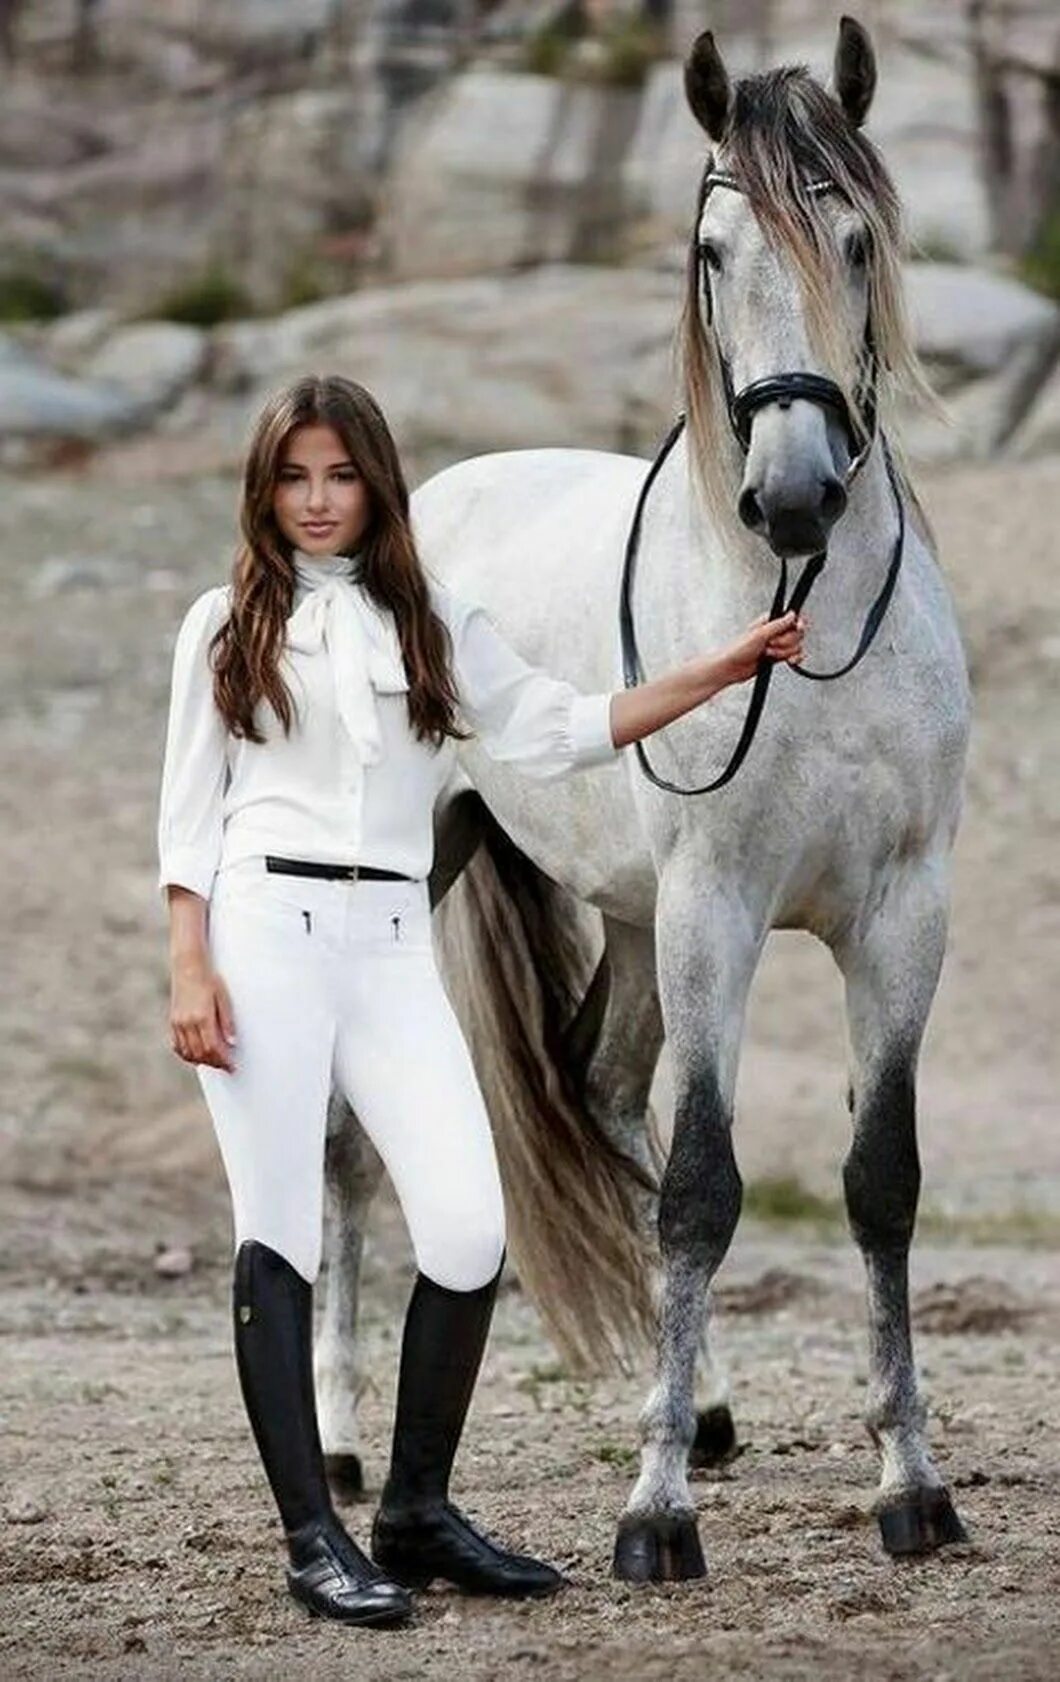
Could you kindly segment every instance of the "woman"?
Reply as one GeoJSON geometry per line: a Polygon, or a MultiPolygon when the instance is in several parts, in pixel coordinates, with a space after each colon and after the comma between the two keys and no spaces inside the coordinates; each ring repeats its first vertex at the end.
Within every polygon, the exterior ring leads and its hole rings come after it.
{"type": "Polygon", "coordinates": [[[254,429],[244,473],[240,545],[230,585],[209,588],[190,605],[176,641],[159,815],[160,886],[171,914],[171,1046],[196,1071],[213,1120],[232,1196],[235,1239],[233,1324],[241,1391],[286,1533],[288,1589],[312,1611],[356,1623],[399,1623],[412,1609],[408,1590],[440,1576],[473,1593],[551,1594],[563,1580],[550,1565],[506,1551],[474,1528],[448,1498],[448,1480],[487,1335],[504,1253],[503,1203],[488,1120],[466,1046],[433,962],[428,894],[434,801],[469,725],[489,753],[543,779],[601,763],[754,671],[759,658],[801,659],[803,622],[794,616],[755,626],[734,644],[630,691],[586,695],[522,660],[483,612],[427,576],[416,555],[403,473],[385,418],[368,392],[343,378],[303,379],[269,400],[254,429]],[[343,1092],[387,1166],[407,1221],[418,1270],[405,1321],[391,1464],[372,1531],[373,1564],[346,1533],[330,1502],[317,1426],[311,1363],[311,1291],[320,1265],[326,1108],[332,1086],[343,1092]]]}

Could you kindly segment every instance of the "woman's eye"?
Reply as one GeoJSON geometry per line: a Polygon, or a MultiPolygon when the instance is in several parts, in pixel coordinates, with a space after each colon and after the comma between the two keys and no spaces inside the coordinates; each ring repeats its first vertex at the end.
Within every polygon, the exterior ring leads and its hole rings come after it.
{"type": "Polygon", "coordinates": [[[360,476],[355,468],[337,470],[335,476],[341,483],[354,483],[360,476]]]}
{"type": "Polygon", "coordinates": [[[715,272],[719,272],[721,268],[721,257],[716,246],[709,241],[700,241],[699,250],[701,261],[715,272]]]}

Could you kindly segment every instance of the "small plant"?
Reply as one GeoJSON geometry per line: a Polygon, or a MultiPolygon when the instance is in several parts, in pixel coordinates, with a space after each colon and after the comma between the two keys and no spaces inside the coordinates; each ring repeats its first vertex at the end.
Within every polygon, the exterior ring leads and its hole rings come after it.
{"type": "Polygon", "coordinates": [[[638,1452],[633,1446],[604,1441],[591,1450],[593,1458],[606,1465],[612,1466],[623,1471],[635,1464],[638,1458],[638,1452]]]}
{"type": "Polygon", "coordinates": [[[766,1176],[747,1185],[744,1190],[743,1209],[745,1213],[760,1220],[778,1224],[809,1223],[820,1225],[831,1225],[840,1218],[841,1212],[838,1201],[824,1198],[807,1188],[796,1176],[766,1176]]]}
{"type": "Polygon", "coordinates": [[[55,282],[28,269],[12,269],[0,274],[0,320],[8,322],[26,322],[52,320],[65,312],[67,302],[60,288],[55,282]]]}
{"type": "Polygon", "coordinates": [[[208,327],[252,313],[250,301],[243,288],[220,264],[216,264],[179,286],[161,300],[149,313],[153,318],[169,320],[202,327],[208,327]]]}
{"type": "Polygon", "coordinates": [[[569,31],[553,23],[541,27],[527,38],[523,53],[522,66],[528,73],[557,78],[562,74],[574,38],[569,31]]]}
{"type": "Polygon", "coordinates": [[[290,266],[284,277],[280,305],[283,310],[297,308],[318,302],[329,295],[329,290],[323,279],[319,266],[308,253],[290,266]]]}
{"type": "Polygon", "coordinates": [[[1045,216],[1040,226],[1035,240],[1018,265],[1019,274],[1025,283],[1049,297],[1060,301],[1060,208],[1055,208],[1045,216]]]}
{"type": "Polygon", "coordinates": [[[601,34],[603,52],[597,79],[613,85],[638,87],[643,83],[652,65],[666,54],[665,38],[654,24],[635,14],[629,14],[613,21],[601,34]]]}

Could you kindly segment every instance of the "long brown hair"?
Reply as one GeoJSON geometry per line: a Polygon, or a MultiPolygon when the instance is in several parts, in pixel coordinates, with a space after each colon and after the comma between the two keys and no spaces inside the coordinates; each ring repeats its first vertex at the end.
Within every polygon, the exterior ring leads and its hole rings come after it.
{"type": "Polygon", "coordinates": [[[409,723],[417,737],[440,746],[446,737],[466,738],[456,721],[458,698],[451,667],[452,651],[448,629],[431,608],[427,583],[410,529],[408,491],[393,437],[379,405],[365,388],[339,375],[303,377],[269,397],[255,425],[246,456],[239,514],[241,540],[233,567],[230,615],[211,640],[215,702],[231,733],[259,743],[266,739],[253,717],[259,702],[267,700],[289,735],[294,711],[293,698],[279,670],[286,621],[292,610],[295,582],[292,544],[282,535],[273,513],[273,496],[285,441],[296,427],[313,424],[328,425],[338,434],[366,484],[370,508],[369,525],[357,544],[363,585],[376,604],[393,613],[409,683],[407,702],[409,723]]]}

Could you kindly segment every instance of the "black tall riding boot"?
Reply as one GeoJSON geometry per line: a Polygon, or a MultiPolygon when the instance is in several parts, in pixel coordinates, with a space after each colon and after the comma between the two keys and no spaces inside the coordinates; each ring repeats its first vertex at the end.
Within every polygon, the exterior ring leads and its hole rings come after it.
{"type": "Polygon", "coordinates": [[[243,1399],[283,1524],[289,1555],[286,1581],[293,1596],[315,1613],[355,1623],[378,1625],[405,1621],[411,1610],[411,1598],[403,1588],[385,1576],[354,1544],[334,1511],[326,1480],[317,1420],[312,1369],[312,1287],[283,1256],[264,1244],[250,1239],[240,1244],[234,1267],[233,1300],[236,1358],[243,1399]]]}
{"type": "Polygon", "coordinates": [[[564,1581],[559,1572],[542,1562],[503,1550],[476,1529],[448,1499],[449,1477],[485,1345],[501,1270],[481,1289],[463,1292],[443,1288],[419,1273],[410,1299],[404,1327],[391,1466],[372,1529],[371,1551],[376,1562],[400,1582],[420,1589],[439,1576],[472,1593],[523,1596],[551,1595],[564,1581]]]}

